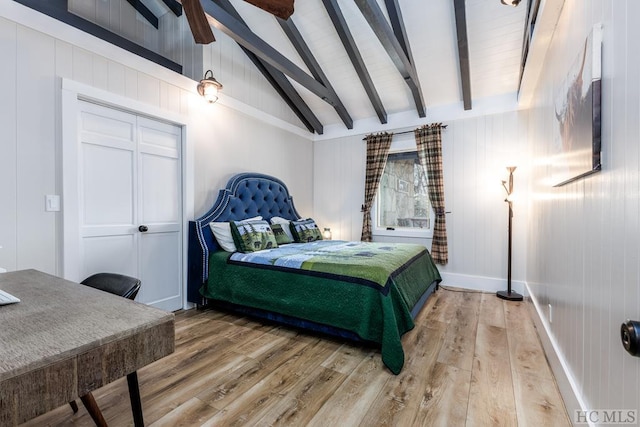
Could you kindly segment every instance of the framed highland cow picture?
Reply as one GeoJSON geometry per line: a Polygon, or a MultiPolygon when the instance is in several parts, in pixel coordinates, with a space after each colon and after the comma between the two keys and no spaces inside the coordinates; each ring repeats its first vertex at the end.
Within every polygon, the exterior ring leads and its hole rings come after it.
{"type": "Polygon", "coordinates": [[[599,23],[593,29],[576,55],[571,67],[556,92],[554,107],[555,111],[554,128],[554,153],[552,157],[552,169],[554,186],[561,186],[569,183],[601,170],[601,72],[602,28],[599,23]]]}

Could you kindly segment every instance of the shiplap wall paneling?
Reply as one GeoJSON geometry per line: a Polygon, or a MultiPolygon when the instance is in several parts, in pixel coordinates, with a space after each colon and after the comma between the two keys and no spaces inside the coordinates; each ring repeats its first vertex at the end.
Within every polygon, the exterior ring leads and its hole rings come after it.
{"type": "MultiPolygon", "coordinates": [[[[15,107],[17,102],[17,67],[0,67],[0,82],[6,82],[7,86],[0,97],[0,154],[0,202],[0,224],[7,224],[0,227],[0,256],[0,267],[10,270],[15,270],[17,263],[16,257],[17,231],[15,225],[17,221],[17,121],[17,112],[15,107]]],[[[13,23],[4,19],[0,18],[0,50],[5,54],[7,59],[17,58],[17,26],[13,23]]]]}
{"type": "Polygon", "coordinates": [[[195,190],[195,216],[203,215],[213,204],[218,193],[232,175],[242,172],[258,172],[273,175],[283,180],[288,187],[301,214],[311,215],[313,203],[312,190],[313,149],[311,141],[283,130],[275,128],[264,122],[237,112],[219,103],[209,104],[200,98],[194,100],[194,107],[190,114],[195,123],[200,123],[200,142],[195,160],[196,175],[195,190]]]}
{"type": "Polygon", "coordinates": [[[45,212],[44,199],[46,194],[55,194],[55,115],[50,106],[55,105],[55,91],[56,87],[54,41],[41,33],[19,26],[17,30],[16,75],[16,90],[19,95],[16,100],[17,152],[17,212],[19,212],[16,223],[17,239],[17,259],[16,268],[34,268],[50,272],[55,270],[56,259],[55,234],[55,213],[45,212]]]}
{"type": "Polygon", "coordinates": [[[576,386],[576,393],[587,409],[637,409],[640,398],[640,362],[624,351],[620,342],[619,325],[628,318],[640,318],[640,275],[638,257],[640,253],[640,152],[638,147],[640,107],[640,50],[635,42],[639,34],[640,5],[634,1],[591,1],[569,1],[565,3],[535,96],[535,107],[531,115],[530,141],[535,167],[531,182],[532,188],[531,220],[528,265],[530,287],[542,310],[541,316],[547,324],[576,386]],[[603,23],[602,172],[559,188],[551,188],[549,160],[553,154],[553,129],[556,124],[554,113],[557,89],[591,29],[597,23],[603,23]],[[553,305],[553,322],[549,324],[547,305],[553,305]]]}
{"type": "Polygon", "coordinates": [[[321,229],[325,227],[331,228],[333,240],[360,240],[362,227],[362,215],[360,208],[364,201],[364,179],[366,148],[366,142],[362,140],[362,136],[356,136],[314,143],[314,218],[321,229]]]}
{"type": "Polygon", "coordinates": [[[492,278],[506,278],[507,265],[508,207],[504,201],[505,193],[499,181],[508,177],[506,166],[511,165],[519,166],[514,175],[514,195],[519,196],[514,203],[512,280],[525,280],[525,268],[526,232],[528,219],[526,203],[528,188],[528,159],[522,154],[526,147],[526,114],[515,112],[451,121],[443,134],[443,150],[445,177],[445,190],[446,210],[452,212],[446,216],[449,241],[449,264],[440,269],[445,272],[492,278]]]}

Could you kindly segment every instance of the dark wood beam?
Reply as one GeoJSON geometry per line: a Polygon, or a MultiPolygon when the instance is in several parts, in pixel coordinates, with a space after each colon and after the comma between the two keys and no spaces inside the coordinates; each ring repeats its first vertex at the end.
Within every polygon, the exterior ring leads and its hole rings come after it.
{"type": "Polygon", "coordinates": [[[383,125],[387,123],[387,114],[377,92],[360,53],[354,40],[339,6],[336,0],[323,0],[325,8],[336,30],[357,74],[380,121],[383,125]]]}
{"type": "Polygon", "coordinates": [[[215,41],[215,38],[201,3],[200,0],[182,0],[183,7],[188,21],[194,41],[198,44],[209,44],[215,41]]]}
{"type": "MultiPolygon", "coordinates": [[[[315,132],[319,134],[323,134],[323,126],[284,74],[259,58],[249,50],[239,45],[246,55],[253,63],[301,121],[310,132],[315,132]]],[[[230,2],[229,0],[213,0],[220,6],[245,26],[246,24],[230,2]]]]}
{"type": "Polygon", "coordinates": [[[399,0],[384,0],[391,25],[396,38],[410,62],[415,67],[409,43],[409,39],[407,35],[398,1],[399,0]]]}
{"type": "Polygon", "coordinates": [[[158,30],[158,18],[154,15],[152,11],[145,6],[140,0],[127,0],[128,3],[139,13],[152,25],[158,30]]]}
{"type": "Polygon", "coordinates": [[[454,4],[455,18],[456,22],[457,42],[461,85],[464,109],[465,110],[471,110],[472,108],[471,88],[470,79],[470,68],[468,44],[466,17],[465,0],[453,0],[454,4]]]}
{"type": "Polygon", "coordinates": [[[294,12],[294,0],[245,0],[246,2],[251,4],[259,8],[272,14],[277,17],[285,20],[289,18],[294,12]]]}
{"type": "Polygon", "coordinates": [[[13,0],[18,3],[58,20],[103,40],[178,73],[182,75],[182,66],[162,56],[128,40],[100,26],[69,12],[68,9],[67,0],[49,0],[45,1],[37,0],[13,0]]]}
{"type": "Polygon", "coordinates": [[[292,44],[317,81],[323,84],[326,88],[332,92],[338,103],[334,106],[337,113],[345,125],[349,129],[353,129],[353,120],[342,103],[319,64],[316,60],[292,19],[284,20],[277,17],[277,20],[292,44]]]}
{"type": "Polygon", "coordinates": [[[331,105],[335,106],[337,101],[331,92],[324,86],[281,54],[251,31],[248,27],[240,22],[213,1],[207,0],[201,0],[202,5],[207,14],[211,17],[214,26],[225,33],[239,44],[249,50],[265,62],[282,72],[331,105]]]}
{"type": "Polygon", "coordinates": [[[183,9],[181,4],[175,0],[162,0],[165,5],[178,17],[182,15],[183,11],[183,9]]]}
{"type": "Polygon", "coordinates": [[[383,46],[408,86],[413,96],[417,111],[420,117],[425,117],[425,107],[420,85],[415,69],[397,39],[378,4],[376,0],[354,0],[365,18],[383,46]]]}

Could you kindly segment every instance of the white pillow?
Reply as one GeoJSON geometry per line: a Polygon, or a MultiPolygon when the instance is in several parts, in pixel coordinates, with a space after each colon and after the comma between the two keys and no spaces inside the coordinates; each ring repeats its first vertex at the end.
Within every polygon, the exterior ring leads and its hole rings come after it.
{"type": "MultiPolygon", "coordinates": [[[[236,252],[237,250],[233,239],[229,222],[210,222],[209,225],[219,245],[224,251],[231,252],[236,252]]],[[[251,218],[242,221],[257,220],[263,220],[262,216],[258,216],[251,218]]]]}
{"type": "Polygon", "coordinates": [[[291,241],[295,241],[295,240],[290,229],[290,223],[291,221],[287,219],[280,217],[276,216],[271,218],[270,222],[272,223],[270,224],[281,224],[284,231],[291,240],[291,241]]]}

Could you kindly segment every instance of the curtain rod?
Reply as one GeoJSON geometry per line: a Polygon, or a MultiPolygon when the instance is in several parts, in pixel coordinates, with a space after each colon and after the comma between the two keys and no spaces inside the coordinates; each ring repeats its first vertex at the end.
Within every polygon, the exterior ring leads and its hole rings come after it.
{"type": "MultiPolygon", "coordinates": [[[[412,133],[416,130],[407,130],[409,131],[405,131],[392,133],[394,135],[398,135],[410,133],[412,133]]],[[[445,129],[447,128],[447,125],[442,125],[441,127],[445,129]]],[[[366,140],[366,137],[362,139],[363,141],[366,140]]]]}

